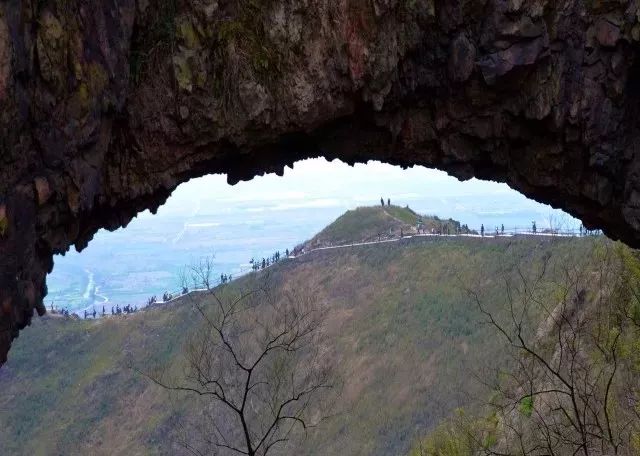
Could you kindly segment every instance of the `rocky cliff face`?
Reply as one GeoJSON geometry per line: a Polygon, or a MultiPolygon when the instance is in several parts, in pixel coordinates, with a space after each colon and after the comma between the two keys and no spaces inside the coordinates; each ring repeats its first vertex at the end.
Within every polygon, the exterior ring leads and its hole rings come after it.
{"type": "Polygon", "coordinates": [[[560,207],[632,245],[640,245],[639,78],[640,5],[638,0],[28,0],[9,0],[0,4],[0,361],[4,360],[11,341],[29,321],[34,310],[44,314],[45,279],[52,266],[52,256],[74,245],[81,250],[100,227],[112,229],[125,225],[139,210],[157,208],[180,182],[206,173],[227,172],[231,183],[265,172],[278,172],[298,159],[320,155],[352,162],[375,159],[404,166],[419,164],[443,169],[462,179],[474,177],[504,181],[529,196],[560,207]]]}

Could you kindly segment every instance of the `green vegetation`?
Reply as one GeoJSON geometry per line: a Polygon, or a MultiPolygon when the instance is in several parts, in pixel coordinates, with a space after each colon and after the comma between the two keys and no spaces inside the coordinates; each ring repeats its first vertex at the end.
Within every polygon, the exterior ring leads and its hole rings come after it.
{"type": "Polygon", "coordinates": [[[387,235],[394,230],[399,232],[400,227],[407,227],[406,223],[391,216],[386,210],[388,208],[370,207],[362,207],[357,209],[348,211],[323,230],[311,240],[308,244],[310,248],[326,245],[337,245],[378,240],[379,235],[387,235]]]}
{"type": "MultiPolygon", "coordinates": [[[[324,345],[323,324],[326,312],[311,289],[293,290],[275,286],[268,275],[263,276],[237,295],[235,287],[225,287],[216,291],[206,289],[206,298],[198,303],[191,295],[185,298],[193,304],[200,316],[200,325],[192,330],[184,350],[178,357],[177,363],[183,366],[177,376],[164,374],[164,365],[152,372],[139,371],[179,401],[186,394],[198,399],[204,398],[207,417],[195,411],[179,423],[183,430],[183,438],[176,443],[195,454],[216,454],[226,450],[251,456],[270,456],[305,437],[304,429],[315,426],[331,415],[331,405],[340,391],[331,354],[321,349],[324,345]],[[216,305],[206,305],[213,300],[216,305]]],[[[211,262],[206,260],[192,267],[192,281],[205,289],[210,282],[211,262]]]]}
{"type": "Polygon", "coordinates": [[[235,17],[220,23],[217,32],[217,37],[220,44],[225,49],[231,43],[237,45],[241,54],[247,56],[248,62],[255,73],[263,79],[269,79],[280,72],[282,59],[277,48],[269,45],[268,33],[264,28],[263,17],[270,4],[270,1],[258,0],[243,0],[238,3],[237,13],[235,17]]]}
{"type": "Polygon", "coordinates": [[[415,225],[423,218],[418,214],[416,213],[408,207],[403,208],[401,207],[392,205],[385,208],[386,212],[393,217],[400,220],[405,223],[409,225],[415,225]]]}
{"type": "Polygon", "coordinates": [[[305,245],[309,249],[326,246],[375,241],[391,238],[396,238],[401,234],[407,235],[421,233],[436,233],[445,234],[468,233],[468,229],[455,220],[442,220],[435,216],[425,216],[417,213],[408,207],[389,205],[384,206],[362,207],[348,211],[323,230],[305,245]]]}
{"type": "Polygon", "coordinates": [[[268,16],[271,12],[271,0],[240,0],[213,7],[216,11],[215,21],[203,20],[202,14],[208,16],[208,7],[195,5],[194,10],[178,12],[177,0],[152,0],[138,15],[133,33],[131,51],[129,59],[131,83],[138,86],[149,72],[165,68],[172,79],[164,83],[174,85],[186,92],[191,92],[196,88],[206,91],[220,100],[222,108],[230,115],[237,107],[240,82],[253,82],[266,92],[274,88],[274,82],[284,73],[285,57],[291,50],[291,46],[284,38],[274,44],[271,32],[264,25],[269,23],[268,16]]]}
{"type": "Polygon", "coordinates": [[[147,6],[143,23],[136,28],[132,37],[131,54],[129,60],[131,81],[135,85],[139,84],[143,75],[161,59],[171,54],[175,46],[176,28],[177,0],[156,0],[147,6]]]}
{"type": "MultiPolygon", "coordinates": [[[[478,448],[489,449],[496,445],[499,421],[496,415],[492,414],[485,418],[477,418],[467,415],[463,409],[457,409],[452,415],[441,423],[425,438],[418,440],[414,445],[408,456],[475,456],[478,448]]],[[[489,450],[486,454],[491,454],[489,450]]]]}
{"type": "Polygon", "coordinates": [[[254,82],[268,92],[272,90],[276,81],[286,70],[286,56],[291,50],[291,43],[282,40],[275,44],[265,25],[272,4],[272,0],[240,0],[229,6],[230,10],[226,17],[215,24],[212,46],[215,61],[212,71],[214,93],[223,100],[223,109],[233,111],[236,107],[238,95],[238,82],[242,80],[254,82]]]}
{"type": "Polygon", "coordinates": [[[499,311],[487,309],[488,301],[475,295],[482,285],[471,292],[487,323],[494,329],[496,338],[502,341],[511,360],[506,370],[495,371],[495,380],[486,379],[488,403],[463,419],[460,411],[414,445],[408,455],[475,456],[490,454],[532,456],[544,455],[601,454],[637,455],[639,450],[640,423],[637,398],[640,393],[639,373],[640,322],[637,310],[640,303],[640,255],[622,245],[601,239],[594,242],[586,258],[564,257],[556,252],[539,260],[538,271],[533,276],[521,275],[521,265],[515,271],[507,267],[499,275],[504,284],[500,307],[510,309],[509,315],[499,315],[499,311]],[[496,423],[490,427],[482,423],[496,423]]]}
{"type": "Polygon", "coordinates": [[[534,409],[534,396],[529,395],[531,396],[527,396],[520,401],[519,410],[525,417],[530,418],[533,413],[534,409]]]}
{"type": "MultiPolygon", "coordinates": [[[[317,454],[320,447],[323,455],[382,455],[407,453],[418,429],[432,430],[457,407],[466,407],[471,414],[478,406],[471,398],[481,398],[481,388],[468,372],[491,366],[498,367],[505,363],[504,347],[486,326],[477,324],[481,316],[460,285],[483,282],[482,298],[495,303],[491,309],[499,313],[507,310],[500,305],[501,281],[491,273],[515,262],[533,266],[546,255],[588,260],[593,239],[516,238],[512,239],[436,238],[426,237],[403,242],[315,252],[295,260],[282,261],[267,270],[250,274],[220,288],[225,293],[251,287],[252,281],[268,273],[280,287],[312,289],[316,298],[329,306],[326,327],[330,351],[345,380],[341,413],[310,433],[303,446],[294,452],[302,456],[317,454]]],[[[191,396],[176,399],[126,366],[144,370],[167,364],[169,372],[181,372],[178,357],[191,329],[199,322],[193,305],[186,298],[171,305],[121,317],[110,317],[93,321],[75,321],[49,317],[39,319],[17,339],[8,363],[0,372],[0,388],[3,392],[0,419],[0,441],[5,442],[3,454],[97,454],[170,453],[179,418],[201,410],[204,404],[191,396]]],[[[380,210],[357,210],[359,220],[394,220],[405,216],[400,211],[383,219],[380,210]]],[[[363,233],[366,228],[340,222],[324,232],[363,233]]]]}

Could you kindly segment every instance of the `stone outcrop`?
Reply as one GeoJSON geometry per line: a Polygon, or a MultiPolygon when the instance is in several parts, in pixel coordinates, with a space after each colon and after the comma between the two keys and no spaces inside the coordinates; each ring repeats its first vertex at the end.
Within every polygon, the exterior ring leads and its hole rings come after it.
{"type": "Polygon", "coordinates": [[[98,229],[124,227],[138,211],[158,208],[180,182],[208,173],[227,173],[231,183],[266,172],[278,172],[298,159],[322,155],[351,163],[375,159],[403,166],[424,165],[442,169],[462,179],[475,177],[506,182],[526,195],[561,208],[631,245],[640,246],[639,76],[640,6],[636,0],[25,0],[0,2],[0,362],[4,360],[11,341],[30,320],[35,309],[41,315],[53,254],[85,247],[98,229]]]}

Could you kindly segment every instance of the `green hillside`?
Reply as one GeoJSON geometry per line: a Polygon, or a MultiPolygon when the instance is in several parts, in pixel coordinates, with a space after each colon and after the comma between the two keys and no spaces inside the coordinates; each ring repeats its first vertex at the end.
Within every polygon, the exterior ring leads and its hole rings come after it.
{"type": "Polygon", "coordinates": [[[436,233],[449,230],[451,234],[458,233],[461,229],[460,223],[451,219],[447,220],[442,220],[437,217],[421,215],[409,208],[391,205],[387,206],[361,207],[346,212],[304,245],[308,249],[337,245],[375,241],[392,238],[397,238],[401,233],[405,235],[417,233],[418,229],[436,233]]]}
{"type": "MultiPolygon", "coordinates": [[[[479,312],[461,286],[483,282],[482,294],[500,311],[501,280],[491,272],[516,264],[522,265],[525,274],[533,274],[540,260],[549,255],[577,262],[589,261],[594,240],[587,239],[522,238],[491,239],[461,238],[416,238],[402,242],[315,252],[295,259],[283,261],[268,269],[278,286],[311,288],[328,307],[327,328],[331,350],[344,382],[341,413],[310,434],[296,455],[404,455],[416,438],[435,426],[458,406],[473,408],[481,387],[469,372],[503,363],[502,347],[487,327],[479,324],[479,312]]],[[[32,328],[25,330],[16,342],[7,365],[0,371],[0,438],[6,455],[91,454],[96,455],[179,454],[172,444],[180,417],[204,408],[202,401],[191,396],[172,396],[126,366],[145,370],[161,364],[175,370],[187,333],[201,323],[190,301],[186,300],[129,316],[103,318],[96,321],[78,321],[49,317],[36,319],[32,328]]],[[[322,233],[342,233],[339,238],[352,239],[369,229],[338,221],[322,233]]],[[[267,270],[238,279],[220,293],[249,288],[267,270]]],[[[386,220],[380,209],[355,211],[374,220],[386,220]]],[[[389,224],[396,226],[396,218],[408,216],[409,212],[396,212],[389,224]]]]}

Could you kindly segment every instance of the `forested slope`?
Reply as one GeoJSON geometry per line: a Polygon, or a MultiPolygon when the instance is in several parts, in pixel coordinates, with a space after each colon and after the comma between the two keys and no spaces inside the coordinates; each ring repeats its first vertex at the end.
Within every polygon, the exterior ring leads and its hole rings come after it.
{"type": "MultiPolygon", "coordinates": [[[[504,317],[502,271],[519,265],[523,274],[534,276],[543,260],[552,257],[575,263],[590,262],[595,240],[523,237],[490,239],[429,237],[391,243],[317,252],[280,262],[265,271],[250,274],[214,291],[224,296],[252,288],[268,274],[270,283],[278,289],[305,289],[327,307],[326,329],[328,350],[343,382],[337,414],[310,432],[295,453],[303,455],[389,455],[406,453],[417,438],[436,426],[460,406],[475,411],[485,390],[473,373],[487,372],[506,363],[505,347],[489,326],[482,324],[483,316],[466,289],[476,289],[490,309],[504,317]]],[[[205,408],[203,400],[188,394],[170,394],[138,373],[160,366],[177,371],[188,334],[203,323],[193,305],[213,306],[213,301],[205,294],[132,315],[85,321],[47,317],[38,320],[17,341],[10,360],[0,372],[0,435],[4,454],[179,454],[174,442],[181,419],[205,408]]]]}

